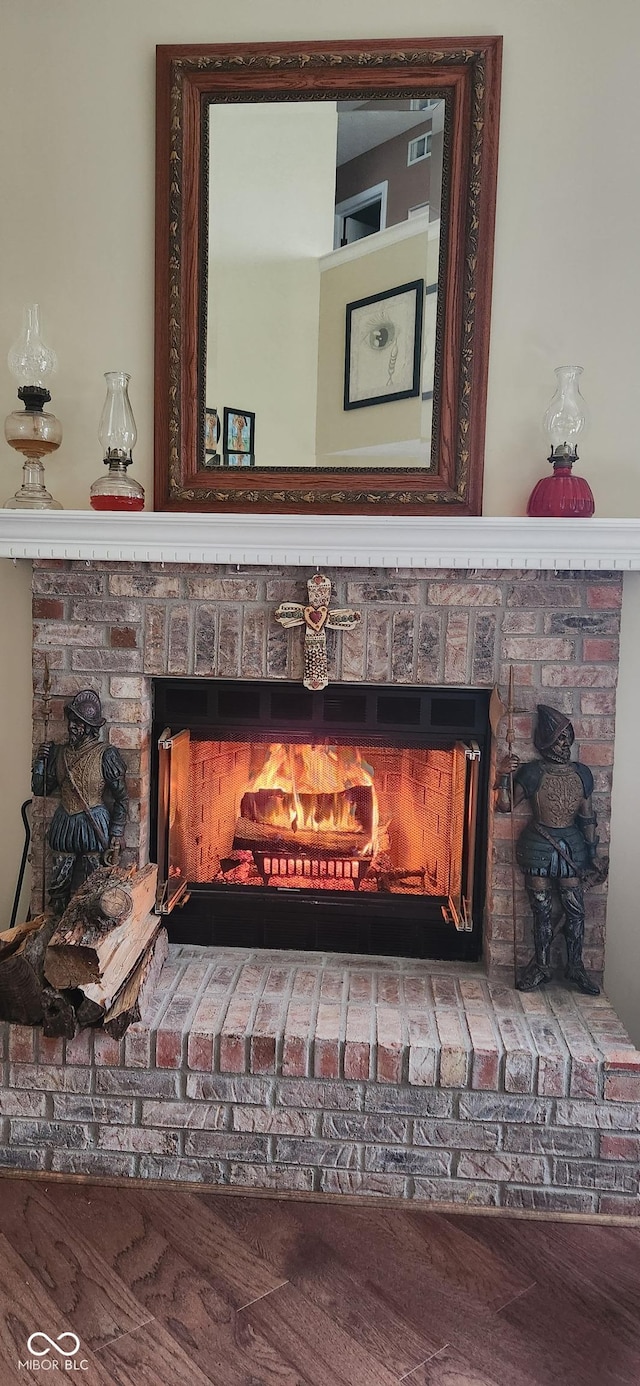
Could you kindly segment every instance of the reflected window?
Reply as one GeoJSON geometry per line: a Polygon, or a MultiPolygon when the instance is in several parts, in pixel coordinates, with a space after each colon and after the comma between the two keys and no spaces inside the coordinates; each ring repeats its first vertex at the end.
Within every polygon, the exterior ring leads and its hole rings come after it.
{"type": "Polygon", "coordinates": [[[431,148],[432,136],[431,132],[427,132],[409,141],[408,146],[407,165],[410,166],[431,156],[431,148]]]}
{"type": "Polygon", "coordinates": [[[438,100],[416,98],[418,99],[411,99],[409,103],[409,109],[412,111],[416,111],[429,112],[435,110],[439,103],[438,100]]]}

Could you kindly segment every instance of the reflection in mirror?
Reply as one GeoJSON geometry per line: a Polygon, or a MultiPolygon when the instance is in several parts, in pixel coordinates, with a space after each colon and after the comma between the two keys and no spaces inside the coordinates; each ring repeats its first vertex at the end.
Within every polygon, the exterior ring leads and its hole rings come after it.
{"type": "Polygon", "coordinates": [[[219,102],[209,105],[209,168],[205,404],[218,417],[252,420],[251,426],[223,429],[218,445],[204,453],[203,467],[425,469],[431,467],[445,102],[426,98],[406,100],[219,102]]]}

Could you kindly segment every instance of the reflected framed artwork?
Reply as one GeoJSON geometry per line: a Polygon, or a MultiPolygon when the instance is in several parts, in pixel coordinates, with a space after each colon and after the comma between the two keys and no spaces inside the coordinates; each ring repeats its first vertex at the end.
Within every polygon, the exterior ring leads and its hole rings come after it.
{"type": "Polygon", "coordinates": [[[206,453],[215,453],[220,436],[220,421],[217,409],[210,407],[206,407],[205,412],[205,435],[204,440],[206,453]]]}
{"type": "Polygon", "coordinates": [[[250,455],[254,453],[255,427],[255,413],[250,411],[225,408],[224,413],[223,436],[224,441],[223,448],[225,455],[238,454],[250,455]]]}
{"type": "Polygon", "coordinates": [[[344,410],[366,407],[419,396],[421,383],[421,349],[424,289],[425,282],[421,279],[348,304],[346,311],[344,410]]]}

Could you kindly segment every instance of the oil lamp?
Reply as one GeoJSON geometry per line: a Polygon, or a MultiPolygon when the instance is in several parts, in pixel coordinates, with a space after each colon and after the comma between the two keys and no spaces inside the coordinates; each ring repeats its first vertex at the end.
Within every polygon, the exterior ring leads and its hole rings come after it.
{"type": "Polygon", "coordinates": [[[90,504],[95,510],[140,511],[144,506],[144,488],[127,475],[127,469],[132,463],[132,450],[137,438],[137,431],[128,393],[130,375],[122,371],[105,372],[107,391],[99,426],[98,437],[103,447],[104,463],[108,468],[108,472],[93,483],[90,489],[90,504]]]}
{"type": "Polygon", "coordinates": [[[25,308],[23,332],[8,353],[9,369],[19,384],[18,395],[25,408],[12,411],[5,420],[5,436],[9,444],[24,457],[22,485],[12,498],[5,503],[5,508],[63,509],[61,504],[55,500],[45,486],[43,457],[58,449],[62,439],[62,427],[55,414],[45,411],[44,405],[52,399],[47,384],[57,365],[56,353],[45,344],[41,337],[38,304],[25,308]]]}
{"type": "Polygon", "coordinates": [[[555,369],[557,388],[544,417],[543,427],[550,444],[549,462],[553,468],[552,475],[539,480],[528,499],[527,515],[534,517],[588,517],[594,514],[595,504],[591,489],[584,477],[573,475],[572,468],[578,457],[577,444],[587,425],[587,412],[584,400],[580,392],[579,383],[583,368],[578,366],[563,366],[555,369]]]}

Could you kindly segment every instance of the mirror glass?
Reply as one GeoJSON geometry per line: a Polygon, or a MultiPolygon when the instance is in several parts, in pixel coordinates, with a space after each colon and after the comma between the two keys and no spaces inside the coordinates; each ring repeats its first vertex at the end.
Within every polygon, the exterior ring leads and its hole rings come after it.
{"type": "Polygon", "coordinates": [[[429,470],[431,462],[438,295],[445,102],[425,99],[212,102],[208,111],[208,239],[206,247],[206,317],[205,416],[203,469],[280,468],[429,470]]]}

